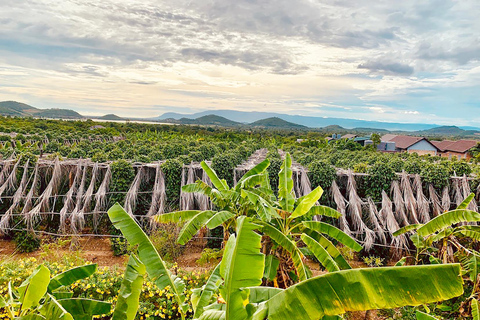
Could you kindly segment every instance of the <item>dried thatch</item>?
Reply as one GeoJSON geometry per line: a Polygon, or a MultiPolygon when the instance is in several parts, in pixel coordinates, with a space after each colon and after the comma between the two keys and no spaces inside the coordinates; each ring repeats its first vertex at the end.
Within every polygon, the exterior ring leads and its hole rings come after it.
{"type": "Polygon", "coordinates": [[[300,188],[302,196],[304,196],[308,194],[312,191],[311,184],[310,179],[309,181],[308,175],[304,167],[302,166],[300,169],[300,188]]]}
{"type": "Polygon", "coordinates": [[[412,189],[411,182],[409,177],[404,170],[401,175],[401,188],[403,192],[403,197],[406,210],[410,223],[414,224],[418,224],[419,222],[417,215],[417,203],[412,189]]]}
{"type": "Polygon", "coordinates": [[[137,196],[141,185],[144,181],[146,177],[146,171],[143,167],[139,167],[139,168],[135,177],[125,197],[125,209],[128,214],[133,215],[136,206],[137,196]]]}
{"type": "Polygon", "coordinates": [[[370,223],[373,227],[373,229],[375,232],[375,238],[381,242],[379,243],[386,244],[386,240],[384,230],[378,218],[379,216],[378,210],[375,204],[371,198],[369,197],[367,201],[368,205],[368,219],[370,223]]]}
{"type": "Polygon", "coordinates": [[[94,220],[94,229],[96,230],[98,225],[99,217],[99,213],[103,210],[104,210],[107,204],[107,194],[111,180],[112,177],[111,168],[112,167],[108,166],[101,184],[95,196],[94,220]]]}
{"type": "Polygon", "coordinates": [[[146,216],[150,217],[156,214],[160,214],[164,213],[164,208],[166,199],[165,184],[165,179],[164,174],[161,168],[161,163],[156,164],[156,172],[154,185],[152,195],[152,202],[149,210],[146,216]]]}
{"type": "Polygon", "coordinates": [[[0,191],[0,198],[6,192],[8,192],[16,188],[17,180],[17,169],[19,165],[20,161],[17,161],[13,167],[13,168],[8,177],[2,185],[1,184],[0,191]]]}
{"type": "Polygon", "coordinates": [[[6,179],[10,176],[10,171],[13,161],[5,161],[4,160],[2,169],[0,173],[0,185],[2,185],[4,184],[6,179]]]}
{"type": "Polygon", "coordinates": [[[10,220],[13,213],[20,203],[21,200],[24,195],[25,190],[28,180],[29,159],[26,163],[23,172],[21,181],[13,197],[11,206],[9,208],[0,219],[0,234],[5,230],[9,228],[10,224],[10,220]]]}
{"type": "Polygon", "coordinates": [[[73,233],[77,233],[77,231],[84,229],[84,220],[83,201],[86,183],[88,169],[88,165],[84,165],[81,181],[76,194],[76,203],[74,208],[71,214],[71,228],[73,233]]]}
{"type": "Polygon", "coordinates": [[[429,210],[430,212],[430,206],[428,200],[425,196],[423,192],[423,190],[421,178],[419,174],[416,174],[415,177],[414,183],[416,190],[416,199],[419,219],[422,223],[426,223],[431,220],[430,219],[429,210]]]}
{"type": "Polygon", "coordinates": [[[457,178],[453,179],[453,184],[455,195],[455,200],[456,206],[458,206],[463,202],[464,198],[461,188],[461,180],[457,178]]]}
{"type": "Polygon", "coordinates": [[[29,229],[31,229],[33,225],[32,225],[34,221],[32,219],[30,212],[32,208],[33,204],[33,198],[37,193],[39,174],[39,166],[38,161],[35,167],[33,181],[31,185],[30,189],[25,199],[24,208],[23,206],[22,213],[29,229]]]}
{"type": "Polygon", "coordinates": [[[380,214],[384,223],[386,229],[389,233],[392,239],[391,243],[398,249],[404,248],[408,248],[408,242],[404,234],[396,237],[393,236],[393,233],[399,229],[401,229],[394,215],[393,210],[393,205],[386,192],[382,190],[382,208],[380,214]]]}
{"type": "Polygon", "coordinates": [[[444,212],[449,211],[451,206],[451,201],[449,193],[449,185],[445,186],[442,192],[442,207],[444,212]]]}
{"type": "Polygon", "coordinates": [[[80,183],[81,178],[83,174],[84,169],[83,160],[78,165],[77,163],[73,181],[64,199],[64,205],[60,211],[60,225],[59,227],[62,233],[66,233],[66,222],[67,218],[73,210],[75,205],[74,197],[76,193],[80,183]]]}
{"type": "Polygon", "coordinates": [[[439,215],[443,212],[441,203],[438,195],[433,185],[431,184],[429,184],[429,194],[430,200],[432,203],[432,208],[433,208],[432,212],[434,217],[438,216],[439,215]]]}
{"type": "Polygon", "coordinates": [[[97,177],[99,169],[98,164],[98,162],[96,162],[93,167],[92,169],[92,173],[90,183],[84,196],[83,203],[82,212],[90,212],[91,208],[91,204],[94,192],[96,181],[97,183],[97,177]]]}
{"type": "Polygon", "coordinates": [[[336,182],[337,181],[333,181],[331,186],[332,194],[334,201],[335,202],[337,207],[337,211],[341,213],[341,217],[339,219],[339,223],[341,230],[348,234],[349,235],[351,235],[351,231],[348,222],[346,218],[346,201],[341,192],[336,182]]]}
{"type": "MultiPolygon", "coordinates": [[[[183,210],[190,210],[194,209],[195,202],[193,193],[185,192],[184,193],[182,189],[180,196],[180,209],[183,210]]],[[[194,171],[192,164],[188,165],[190,166],[184,166],[182,170],[182,187],[185,185],[191,184],[195,182],[195,178],[194,171]],[[185,172],[188,167],[186,182],[185,179],[185,172]]]]}
{"type": "MultiPolygon", "coordinates": [[[[195,193],[195,198],[198,204],[200,210],[204,211],[212,208],[212,204],[209,197],[208,196],[203,194],[195,193]]],[[[206,183],[206,184],[211,186],[212,184],[210,179],[204,170],[202,170],[202,174],[201,178],[202,182],[206,183]]]]}
{"type": "Polygon", "coordinates": [[[394,180],[391,187],[393,195],[393,200],[395,207],[395,216],[397,221],[399,225],[403,227],[404,226],[409,225],[409,222],[405,212],[405,208],[403,200],[403,198],[398,181],[394,180]]]}
{"type": "MultiPolygon", "coordinates": [[[[467,177],[464,175],[462,178],[461,182],[462,186],[463,196],[464,199],[468,197],[470,195],[471,191],[470,185],[467,177]]],[[[477,212],[478,211],[478,207],[475,198],[469,204],[467,209],[477,212]]]]}

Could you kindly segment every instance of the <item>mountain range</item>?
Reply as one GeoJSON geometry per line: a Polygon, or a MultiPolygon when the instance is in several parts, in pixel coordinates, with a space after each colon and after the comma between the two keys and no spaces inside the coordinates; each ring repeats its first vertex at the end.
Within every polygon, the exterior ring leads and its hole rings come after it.
{"type": "MultiPolygon", "coordinates": [[[[461,127],[451,126],[439,126],[434,124],[412,123],[397,123],[340,118],[334,118],[292,115],[268,112],[250,112],[231,110],[211,110],[190,114],[168,112],[154,118],[128,118],[133,121],[138,120],[193,125],[254,128],[264,128],[304,130],[314,130],[327,133],[340,133],[353,132],[359,134],[375,132],[381,133],[394,132],[398,133],[408,131],[408,133],[424,136],[455,136],[459,137],[472,136],[480,136],[480,128],[465,126],[461,127]]],[[[109,121],[114,120],[120,121],[128,119],[112,114],[101,116],[84,116],[75,111],[67,109],[39,109],[24,103],[13,101],[2,101],[0,105],[0,115],[11,116],[68,119],[96,119],[109,121]]]]}

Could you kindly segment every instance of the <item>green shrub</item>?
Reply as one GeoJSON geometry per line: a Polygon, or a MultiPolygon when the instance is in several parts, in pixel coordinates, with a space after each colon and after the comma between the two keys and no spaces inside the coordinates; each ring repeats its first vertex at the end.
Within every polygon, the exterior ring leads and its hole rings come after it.
{"type": "Polygon", "coordinates": [[[442,189],[449,184],[449,180],[450,174],[448,169],[444,166],[440,164],[427,164],[423,169],[421,173],[426,183],[430,183],[438,190],[442,189]]]}
{"type": "Polygon", "coordinates": [[[325,189],[330,188],[333,182],[336,178],[336,171],[334,167],[325,161],[318,160],[311,163],[308,168],[309,170],[309,178],[313,189],[319,186],[325,189]]]}
{"type": "Polygon", "coordinates": [[[220,258],[222,258],[223,254],[223,249],[216,249],[206,248],[202,251],[201,256],[196,262],[197,264],[202,265],[206,265],[214,263],[217,263],[220,258]]]}
{"type": "Polygon", "coordinates": [[[167,201],[173,208],[177,208],[179,200],[181,184],[182,164],[181,162],[175,159],[170,159],[172,160],[168,160],[161,165],[161,167],[165,177],[165,182],[167,201]]]}
{"type": "Polygon", "coordinates": [[[185,246],[178,244],[177,240],[179,232],[179,227],[174,224],[162,224],[158,226],[158,228],[150,234],[150,239],[154,246],[157,250],[164,260],[171,261],[177,258],[183,253],[185,246]]]}
{"type": "Polygon", "coordinates": [[[368,170],[368,164],[364,163],[358,163],[354,165],[353,170],[356,173],[366,173],[368,170]]]}
{"type": "Polygon", "coordinates": [[[126,239],[121,237],[117,237],[113,238],[110,238],[110,243],[112,251],[114,256],[120,256],[124,255],[129,254],[129,247],[128,243],[126,239]]]}
{"type": "Polygon", "coordinates": [[[18,251],[22,253],[28,253],[33,252],[39,249],[41,244],[41,239],[33,233],[24,231],[20,231],[15,234],[14,239],[15,244],[18,251]]]}
{"type": "Polygon", "coordinates": [[[389,164],[378,162],[372,166],[368,169],[367,173],[369,174],[366,179],[366,195],[371,197],[375,201],[381,201],[381,195],[383,190],[388,193],[390,189],[392,181],[397,178],[396,174],[389,164]]]}

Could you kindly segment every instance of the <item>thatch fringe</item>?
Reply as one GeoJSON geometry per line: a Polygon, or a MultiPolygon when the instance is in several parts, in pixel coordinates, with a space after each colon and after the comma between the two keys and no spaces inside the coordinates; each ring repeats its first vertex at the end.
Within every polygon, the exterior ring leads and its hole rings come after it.
{"type": "Polygon", "coordinates": [[[428,200],[424,194],[423,191],[422,183],[421,178],[419,174],[416,174],[414,179],[414,183],[416,190],[416,200],[418,212],[419,219],[422,223],[426,223],[431,220],[430,219],[430,206],[428,200]]]}
{"type": "Polygon", "coordinates": [[[389,233],[392,239],[391,243],[398,249],[404,248],[408,248],[408,243],[405,235],[401,235],[396,237],[393,236],[393,233],[399,229],[401,229],[394,215],[392,202],[385,191],[382,191],[382,208],[380,212],[381,217],[384,222],[384,226],[389,233]]]}
{"type": "Polygon", "coordinates": [[[375,238],[385,245],[386,243],[386,238],[384,233],[384,229],[380,223],[379,218],[378,220],[379,214],[378,209],[370,196],[367,200],[368,206],[368,219],[370,223],[374,228],[373,229],[375,232],[375,238]]]}
{"type": "MultiPolygon", "coordinates": [[[[152,193],[152,200],[150,208],[147,214],[147,217],[150,217],[156,214],[164,214],[164,208],[166,199],[165,184],[165,179],[164,174],[161,168],[161,163],[156,164],[156,169],[155,180],[154,185],[152,193]]],[[[153,227],[153,220],[151,220],[152,224],[153,227]]]]}
{"type": "Polygon", "coordinates": [[[126,212],[130,215],[133,215],[136,205],[138,192],[139,192],[141,184],[145,179],[146,175],[146,171],[143,166],[141,168],[140,166],[135,177],[125,197],[125,208],[126,212]]]}
{"type": "Polygon", "coordinates": [[[0,219],[0,234],[10,227],[10,223],[11,217],[14,211],[19,205],[24,194],[24,193],[28,180],[29,159],[26,163],[23,172],[21,181],[13,197],[11,206],[9,208],[0,219]]]}
{"type": "Polygon", "coordinates": [[[107,168],[101,184],[95,196],[94,220],[94,229],[96,230],[98,226],[99,219],[99,215],[102,210],[104,210],[107,204],[107,194],[111,180],[112,176],[110,164],[107,168]]]}
{"type": "Polygon", "coordinates": [[[300,188],[302,196],[304,196],[308,194],[312,191],[311,184],[310,179],[309,181],[308,175],[304,167],[302,166],[300,169],[300,188]]]}
{"type": "Polygon", "coordinates": [[[0,185],[2,185],[4,184],[6,179],[9,177],[10,173],[10,171],[13,161],[5,161],[3,164],[2,171],[1,169],[0,176],[0,185]]]}
{"type": "Polygon", "coordinates": [[[410,179],[408,175],[405,171],[402,171],[401,178],[401,188],[403,192],[404,203],[410,223],[414,224],[418,224],[419,222],[417,215],[417,205],[415,197],[412,188],[410,179]]]}
{"type": "Polygon", "coordinates": [[[464,198],[461,188],[461,180],[456,178],[457,179],[453,179],[453,183],[455,195],[455,200],[456,206],[458,206],[463,202],[464,198]]]}
{"type": "Polygon", "coordinates": [[[33,204],[33,197],[37,194],[39,183],[38,184],[39,174],[39,165],[37,161],[34,172],[33,181],[30,188],[25,200],[24,206],[21,213],[23,215],[28,228],[32,230],[34,221],[32,219],[32,215],[30,214],[33,204]]]}
{"type": "MultiPolygon", "coordinates": [[[[468,197],[470,195],[471,191],[470,185],[467,177],[464,175],[462,178],[461,182],[462,186],[463,196],[464,199],[468,197]]],[[[470,203],[467,208],[468,209],[477,212],[478,210],[478,208],[475,197],[470,203]]]]}
{"type": "Polygon", "coordinates": [[[444,212],[449,211],[451,206],[451,201],[449,191],[449,187],[448,185],[444,187],[442,193],[442,208],[444,212]]]}
{"type": "Polygon", "coordinates": [[[75,204],[74,197],[77,192],[80,181],[84,168],[83,161],[80,161],[76,166],[75,175],[72,183],[64,199],[64,204],[60,212],[60,224],[59,228],[62,233],[66,233],[66,220],[73,210],[75,204]]]}
{"type": "Polygon", "coordinates": [[[403,198],[399,183],[396,179],[392,183],[391,187],[391,191],[393,194],[393,202],[395,206],[395,216],[397,221],[399,225],[403,227],[404,226],[409,225],[409,222],[405,212],[405,207],[403,198]]]}
{"type": "Polygon", "coordinates": [[[433,185],[431,184],[429,184],[429,194],[430,200],[432,203],[432,212],[434,217],[438,216],[439,215],[443,213],[441,202],[439,197],[433,185]]]}
{"type": "Polygon", "coordinates": [[[1,184],[0,191],[0,198],[6,192],[8,192],[16,188],[17,180],[17,170],[20,162],[20,158],[15,164],[8,177],[2,185],[1,184]]]}
{"type": "Polygon", "coordinates": [[[53,170],[51,178],[47,186],[43,192],[39,197],[34,208],[30,210],[28,216],[28,220],[31,226],[38,217],[41,212],[47,212],[49,209],[49,202],[52,195],[56,193],[60,184],[62,176],[62,168],[59,161],[58,156],[54,162],[53,170]]]}
{"type": "Polygon", "coordinates": [[[346,200],[343,196],[336,182],[337,181],[333,181],[331,186],[332,194],[334,201],[336,205],[336,210],[341,213],[341,217],[339,219],[339,223],[340,229],[349,235],[351,235],[351,231],[348,222],[346,218],[346,200]]]}
{"type": "MultiPolygon", "coordinates": [[[[212,208],[212,204],[210,199],[207,195],[195,193],[195,197],[198,203],[199,207],[199,209],[203,211],[208,210],[212,208]]],[[[202,182],[206,183],[206,184],[211,186],[211,184],[212,184],[210,179],[204,170],[202,168],[202,174],[201,178],[202,182]]]]}
{"type": "Polygon", "coordinates": [[[87,176],[88,169],[88,165],[84,165],[81,181],[76,194],[76,203],[74,208],[71,214],[71,225],[72,233],[76,234],[77,232],[83,230],[85,221],[84,218],[83,205],[82,207],[84,195],[87,176]]]}
{"type": "MultiPolygon", "coordinates": [[[[180,210],[190,210],[194,209],[195,204],[194,195],[193,193],[185,192],[181,191],[180,200],[180,210]]],[[[191,163],[190,165],[186,166],[182,169],[182,184],[184,180],[185,182],[183,185],[182,186],[194,183],[195,182],[195,178],[193,166],[191,163]],[[187,173],[187,177],[186,182],[185,179],[185,171],[188,167],[187,173]]]]}
{"type": "Polygon", "coordinates": [[[93,167],[92,169],[92,173],[90,183],[84,196],[83,203],[84,201],[83,206],[81,210],[83,213],[90,212],[91,208],[91,204],[94,192],[96,182],[98,177],[97,177],[99,169],[98,162],[96,162],[93,167]]]}

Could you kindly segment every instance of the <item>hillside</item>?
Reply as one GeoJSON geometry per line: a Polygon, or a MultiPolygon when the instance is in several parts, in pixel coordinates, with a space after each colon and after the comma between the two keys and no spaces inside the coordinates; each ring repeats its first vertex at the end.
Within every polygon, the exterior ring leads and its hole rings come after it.
{"type": "Polygon", "coordinates": [[[125,119],[114,114],[107,114],[105,115],[100,117],[97,119],[108,120],[125,120],[125,119]]]}
{"type": "Polygon", "coordinates": [[[476,130],[465,130],[456,126],[441,126],[433,128],[426,130],[424,130],[416,132],[416,134],[426,136],[443,136],[447,137],[464,136],[472,136],[479,135],[480,131],[476,130]]]}
{"type": "Polygon", "coordinates": [[[242,124],[225,118],[220,116],[210,114],[193,119],[191,118],[183,117],[179,119],[169,118],[163,119],[164,122],[168,122],[172,123],[190,125],[211,125],[218,126],[231,127],[240,125],[242,124]]]}
{"type": "Polygon", "coordinates": [[[54,118],[71,119],[79,119],[84,117],[75,111],[67,109],[39,109],[26,104],[14,101],[4,101],[0,103],[0,115],[9,116],[34,117],[54,118]]]}
{"type": "Polygon", "coordinates": [[[301,129],[307,129],[307,127],[305,126],[290,122],[287,121],[277,117],[272,117],[268,118],[256,121],[250,124],[250,126],[256,127],[277,128],[301,129]]]}

